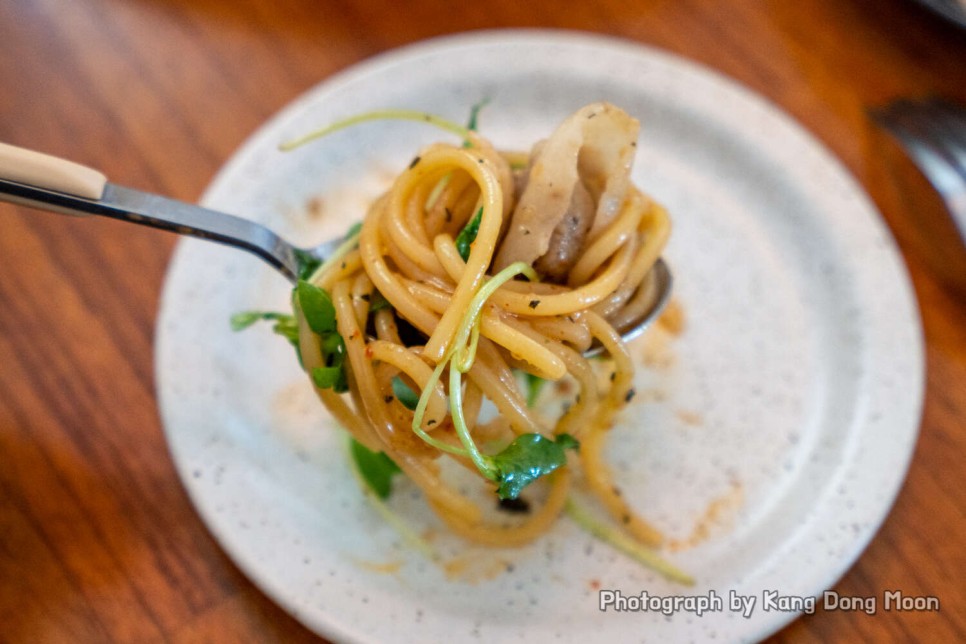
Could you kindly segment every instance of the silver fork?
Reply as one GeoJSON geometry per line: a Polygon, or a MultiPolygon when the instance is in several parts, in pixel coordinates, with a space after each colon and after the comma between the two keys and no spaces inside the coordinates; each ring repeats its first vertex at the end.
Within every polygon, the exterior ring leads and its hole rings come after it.
{"type": "MultiPolygon", "coordinates": [[[[262,225],[228,214],[110,183],[101,172],[72,162],[0,142],[0,200],[64,214],[105,216],[225,244],[251,252],[273,266],[294,283],[306,268],[330,256],[344,240],[335,239],[311,248],[297,247],[262,225]]],[[[658,316],[668,302],[672,287],[672,274],[663,259],[659,259],[652,270],[656,291],[653,305],[637,320],[618,330],[626,341],[636,337],[658,316]]],[[[600,347],[592,347],[585,355],[600,353],[600,347]]]]}
{"type": "Polygon", "coordinates": [[[58,158],[6,144],[0,143],[0,200],[64,214],[104,216],[230,245],[253,253],[284,274],[290,281],[295,282],[306,266],[324,260],[340,245],[341,239],[330,240],[312,248],[300,248],[288,242],[266,227],[243,218],[107,182],[106,177],[96,170],[58,158]]]}
{"type": "Polygon", "coordinates": [[[966,110],[941,98],[927,98],[922,100],[901,99],[872,112],[873,119],[896,139],[942,198],[958,232],[961,244],[966,248],[966,110]]]}

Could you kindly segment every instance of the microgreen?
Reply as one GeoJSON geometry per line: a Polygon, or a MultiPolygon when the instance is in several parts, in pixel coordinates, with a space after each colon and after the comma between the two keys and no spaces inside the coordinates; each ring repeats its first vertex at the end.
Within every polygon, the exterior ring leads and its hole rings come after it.
{"type": "Polygon", "coordinates": [[[296,277],[301,280],[307,279],[315,272],[322,262],[320,259],[310,252],[302,249],[295,249],[294,253],[298,268],[296,277]]]}
{"type": "Polygon", "coordinates": [[[535,406],[541,392],[544,386],[548,381],[545,379],[527,372],[526,371],[525,377],[527,388],[527,394],[526,398],[527,406],[531,408],[535,406]]]}
{"type": "Polygon", "coordinates": [[[304,316],[311,330],[319,336],[322,356],[324,366],[312,369],[311,376],[315,385],[323,389],[331,388],[339,394],[349,389],[344,368],[346,353],[344,340],[337,330],[335,309],[328,292],[303,280],[297,284],[294,293],[294,300],[304,316]]]}
{"type": "Polygon", "coordinates": [[[298,351],[298,324],[295,315],[275,312],[249,311],[234,314],[229,321],[233,331],[241,331],[260,321],[275,321],[272,329],[275,333],[283,337],[298,351]]]}
{"type": "Polygon", "coordinates": [[[659,553],[653,549],[643,545],[626,534],[613,524],[595,517],[591,511],[572,494],[568,498],[565,508],[566,513],[586,532],[630,556],[637,561],[662,575],[668,579],[686,585],[694,585],[694,578],[661,557],[659,553]]]}
{"type": "Polygon", "coordinates": [[[330,297],[326,291],[301,279],[296,286],[295,293],[299,306],[311,329],[320,336],[335,332],[336,328],[335,310],[330,297]]]}
{"type": "Polygon", "coordinates": [[[577,449],[580,445],[571,435],[565,434],[558,436],[556,441],[539,434],[529,433],[517,437],[499,453],[489,458],[492,465],[496,470],[496,480],[500,483],[496,493],[502,499],[516,499],[523,488],[537,479],[550,473],[566,463],[566,449],[577,449]]]}
{"type": "Polygon", "coordinates": [[[474,131],[478,131],[478,118],[482,108],[486,106],[490,102],[491,98],[485,98],[471,106],[470,116],[466,127],[469,130],[474,131]]]}
{"type": "Polygon", "coordinates": [[[291,150],[311,141],[328,135],[339,130],[358,124],[366,122],[386,119],[399,120],[407,120],[427,123],[465,138],[469,138],[470,130],[441,117],[428,113],[415,110],[391,109],[368,112],[337,121],[330,125],[293,140],[283,143],[279,146],[281,150],[286,151],[291,150]]]}
{"type": "Polygon", "coordinates": [[[410,388],[400,377],[397,376],[392,379],[392,388],[395,398],[408,409],[413,410],[417,408],[420,396],[410,388]]]}
{"type": "MultiPolygon", "coordinates": [[[[490,102],[490,98],[484,98],[484,99],[475,104],[471,108],[471,110],[467,125],[467,129],[475,132],[478,128],[478,120],[479,114],[483,107],[490,102]]],[[[462,144],[464,148],[469,148],[473,146],[472,140],[465,139],[462,144]]]]}
{"type": "Polygon", "coordinates": [[[365,482],[380,499],[385,499],[390,496],[392,489],[392,480],[394,475],[401,472],[399,466],[383,452],[375,452],[369,449],[354,439],[350,439],[350,453],[355,467],[365,482]]]}
{"type": "Polygon", "coordinates": [[[457,250],[464,261],[468,260],[472,244],[476,239],[482,219],[483,207],[481,206],[474,215],[457,236],[455,243],[457,250]]]}
{"type": "Polygon", "coordinates": [[[391,303],[378,291],[374,291],[370,299],[369,313],[372,314],[384,309],[391,309],[392,307],[391,303]]]}

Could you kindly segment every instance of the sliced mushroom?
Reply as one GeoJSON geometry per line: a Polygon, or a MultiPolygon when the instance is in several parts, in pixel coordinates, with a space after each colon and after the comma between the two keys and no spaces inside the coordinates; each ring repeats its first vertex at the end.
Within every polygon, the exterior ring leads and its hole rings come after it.
{"type": "Polygon", "coordinates": [[[570,206],[552,233],[547,252],[533,263],[534,268],[548,280],[557,283],[565,283],[572,267],[580,256],[584,242],[594,220],[595,204],[590,192],[579,181],[574,188],[570,206]]]}
{"type": "Polygon", "coordinates": [[[543,262],[555,279],[560,279],[561,266],[577,258],[588,232],[604,227],[615,217],[625,197],[639,126],[638,121],[609,103],[595,103],[582,108],[565,120],[549,138],[534,148],[525,187],[520,195],[494,262],[494,269],[499,270],[519,260],[532,265],[545,256],[550,256],[543,262]],[[567,217],[580,213],[575,222],[566,222],[567,217]]]}

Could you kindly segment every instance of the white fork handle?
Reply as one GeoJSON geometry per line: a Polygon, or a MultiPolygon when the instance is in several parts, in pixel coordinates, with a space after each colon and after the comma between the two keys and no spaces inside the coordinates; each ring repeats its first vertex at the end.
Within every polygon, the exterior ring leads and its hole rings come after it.
{"type": "Polygon", "coordinates": [[[106,176],[98,171],[83,165],[53,156],[7,144],[0,142],[0,178],[52,191],[94,200],[98,200],[102,198],[107,180],[106,176]]]}

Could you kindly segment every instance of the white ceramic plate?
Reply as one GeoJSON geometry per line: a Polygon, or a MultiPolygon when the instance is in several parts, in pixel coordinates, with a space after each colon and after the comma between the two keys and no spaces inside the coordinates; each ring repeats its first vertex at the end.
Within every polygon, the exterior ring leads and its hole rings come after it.
{"type": "Polygon", "coordinates": [[[681,547],[668,556],[698,579],[691,589],[672,584],[583,534],[566,518],[537,545],[507,552],[465,548],[444,534],[414,493],[404,484],[392,503],[419,530],[429,530],[447,565],[433,563],[404,543],[364,500],[346,462],[342,441],[300,372],[290,348],[265,327],[234,335],[227,326],[231,313],[254,308],[286,308],[289,286],[277,273],[243,253],[188,239],[179,245],[166,285],[158,330],[157,365],[161,409],[174,460],[199,513],[230,556],[266,593],[316,632],[339,641],[657,641],[754,639],[773,632],[798,614],[763,607],[763,592],[809,597],[829,588],[857,557],[885,517],[904,476],[917,434],[923,387],[923,358],[917,309],[896,247],[866,196],[829,152],[775,107],[722,77],[669,55],[632,44],[572,33],[490,32],[431,41],[379,56],[331,79],[293,103],[249,140],[212,183],[205,204],[252,217],[307,245],[341,233],[423,144],[447,136],[420,124],[381,121],[339,133],[291,154],[277,152],[277,143],[361,110],[390,107],[425,109],[462,122],[472,104],[489,97],[480,127],[499,147],[526,148],[579,106],[603,98],[621,106],[643,121],[634,180],[671,210],[676,228],[667,254],[688,324],[680,337],[637,342],[632,351],[649,357],[638,376],[639,395],[612,434],[610,456],[626,494],[681,547]],[[725,605],[700,617],[685,610],[618,613],[598,609],[598,589],[618,589],[626,596],[719,595],[725,605]],[[749,617],[729,608],[729,590],[758,600],[749,617]]]}

